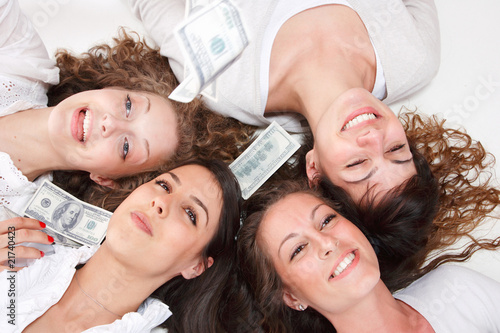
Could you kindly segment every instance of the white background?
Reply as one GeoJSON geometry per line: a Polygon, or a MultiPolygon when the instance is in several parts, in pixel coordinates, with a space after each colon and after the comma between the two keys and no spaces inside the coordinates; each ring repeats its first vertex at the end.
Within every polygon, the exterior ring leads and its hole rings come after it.
{"type": "MultiPolygon", "coordinates": [[[[427,87],[409,98],[390,106],[397,113],[403,104],[411,108],[417,107],[420,112],[445,116],[449,121],[450,126],[463,126],[473,138],[481,141],[484,147],[500,159],[500,39],[498,35],[500,31],[500,0],[436,0],[440,20],[442,45],[441,64],[438,75],[427,87]]],[[[83,52],[95,44],[110,41],[116,34],[119,26],[126,26],[144,35],[143,25],[132,15],[126,0],[19,0],[22,8],[32,20],[46,44],[50,55],[60,46],[78,52],[83,52]]],[[[472,260],[464,264],[500,281],[500,250],[493,252],[481,251],[473,256],[472,260]]],[[[500,236],[500,224],[491,219],[481,230],[493,237],[500,236]]]]}

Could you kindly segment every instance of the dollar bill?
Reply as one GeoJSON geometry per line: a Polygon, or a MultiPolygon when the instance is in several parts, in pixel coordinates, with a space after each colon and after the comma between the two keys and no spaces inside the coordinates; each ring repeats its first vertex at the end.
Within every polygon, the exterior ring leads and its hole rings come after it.
{"type": "Polygon", "coordinates": [[[235,175],[240,185],[242,195],[245,200],[249,198],[273,173],[287,161],[300,146],[298,142],[277,123],[273,122],[258,137],[237,159],[230,164],[230,168],[235,175]]]}
{"type": "Polygon", "coordinates": [[[61,244],[69,246],[78,247],[83,244],[90,245],[97,245],[101,243],[105,236],[109,220],[112,213],[100,208],[81,201],[50,182],[45,180],[30,200],[24,210],[24,215],[46,223],[46,232],[54,237],[55,242],[61,244]]]}
{"type": "Polygon", "coordinates": [[[170,94],[169,98],[181,102],[186,103],[191,101],[205,89],[208,96],[215,100],[214,87],[207,88],[226,68],[235,61],[248,44],[248,40],[239,11],[230,0],[221,0],[202,6],[205,2],[195,1],[188,2],[192,11],[176,31],[176,37],[186,58],[185,67],[186,77],[176,89],[170,94]]]}

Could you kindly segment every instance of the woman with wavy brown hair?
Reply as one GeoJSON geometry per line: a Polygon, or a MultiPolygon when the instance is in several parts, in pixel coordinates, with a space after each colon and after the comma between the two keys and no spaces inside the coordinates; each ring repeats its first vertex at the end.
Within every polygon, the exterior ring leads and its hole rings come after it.
{"type": "MultiPolygon", "coordinates": [[[[60,51],[56,56],[57,65],[50,59],[40,38],[29,21],[19,8],[17,1],[5,0],[0,2],[0,26],[5,33],[1,36],[0,51],[3,59],[0,76],[3,92],[0,101],[0,175],[0,204],[22,215],[22,209],[43,179],[50,179],[81,199],[112,210],[124,197],[114,194],[117,199],[108,206],[101,201],[114,189],[131,189],[148,179],[150,171],[167,169],[174,163],[194,157],[231,161],[237,156],[239,146],[248,140],[253,128],[211,112],[198,100],[185,104],[168,100],[168,96],[178,83],[166,59],[156,50],[122,30],[112,45],[98,45],[82,55],[76,56],[67,51],[60,51]]],[[[43,226],[29,226],[19,225],[18,236],[15,243],[26,241],[50,243],[46,235],[37,231],[43,226]]],[[[18,258],[39,258],[42,254],[37,250],[18,247],[18,258]]],[[[0,237],[6,237],[6,230],[2,229],[0,237]]]]}
{"type": "MultiPolygon", "coordinates": [[[[321,182],[318,191],[313,191],[304,183],[290,181],[279,183],[262,190],[247,202],[247,216],[238,237],[238,252],[241,273],[251,296],[246,298],[260,326],[253,331],[278,332],[448,332],[463,331],[492,332],[500,329],[500,324],[495,313],[500,293],[499,282],[468,269],[451,265],[443,265],[422,276],[413,274],[419,268],[415,262],[397,268],[398,264],[404,262],[399,254],[410,253],[425,248],[428,235],[433,232],[432,217],[438,207],[438,197],[433,189],[424,190],[396,203],[392,201],[388,210],[360,209],[342,189],[326,180],[321,182]],[[419,200],[426,202],[428,212],[414,212],[406,208],[419,200]],[[405,219],[420,213],[431,218],[422,219],[411,227],[405,219]],[[374,220],[371,226],[367,226],[366,220],[374,220]]],[[[441,263],[454,261],[454,256],[439,257],[441,263]]]]}

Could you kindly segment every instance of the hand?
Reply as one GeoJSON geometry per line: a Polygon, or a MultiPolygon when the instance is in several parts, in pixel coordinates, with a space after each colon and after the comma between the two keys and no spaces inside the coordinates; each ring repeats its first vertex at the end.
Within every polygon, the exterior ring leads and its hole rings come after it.
{"type": "Polygon", "coordinates": [[[24,267],[14,267],[16,260],[23,259],[38,259],[44,256],[44,253],[36,248],[23,246],[14,246],[15,244],[19,244],[25,242],[31,242],[43,244],[52,244],[55,240],[50,236],[40,230],[45,228],[45,224],[34,219],[21,217],[14,217],[0,222],[0,272],[6,269],[13,271],[18,271],[24,267]]]}

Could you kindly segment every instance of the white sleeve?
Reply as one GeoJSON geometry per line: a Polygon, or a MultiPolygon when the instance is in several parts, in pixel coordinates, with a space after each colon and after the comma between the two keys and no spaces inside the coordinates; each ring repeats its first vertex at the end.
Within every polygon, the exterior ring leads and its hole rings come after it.
{"type": "Polygon", "coordinates": [[[33,26],[31,22],[20,9],[19,5],[17,0],[0,0],[0,74],[9,76],[22,77],[29,80],[42,82],[46,84],[57,84],[59,79],[58,75],[59,71],[55,64],[55,60],[50,59],[46,49],[40,37],[33,26]]]}
{"type": "Polygon", "coordinates": [[[145,28],[149,35],[160,48],[160,53],[164,56],[169,58],[169,62],[175,75],[180,82],[184,79],[184,56],[178,44],[174,33],[177,26],[184,20],[185,14],[185,7],[186,5],[184,0],[128,0],[134,15],[141,20],[145,28]]]}
{"type": "Polygon", "coordinates": [[[456,332],[481,333],[500,332],[500,283],[480,273],[461,266],[447,264],[437,268],[413,283],[405,289],[395,293],[394,297],[408,304],[425,317],[437,333],[452,333],[456,332]]]}

